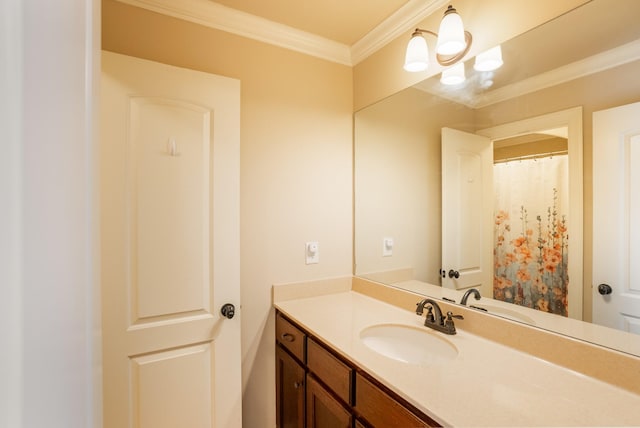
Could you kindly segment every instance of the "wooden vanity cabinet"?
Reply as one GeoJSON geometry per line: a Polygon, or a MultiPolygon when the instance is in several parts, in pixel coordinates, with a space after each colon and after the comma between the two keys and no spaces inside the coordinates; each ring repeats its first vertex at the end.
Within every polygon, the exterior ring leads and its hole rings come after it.
{"type": "Polygon", "coordinates": [[[434,421],[377,382],[368,374],[351,362],[331,350],[317,338],[313,337],[293,322],[277,311],[276,320],[276,385],[277,427],[282,428],[346,428],[439,427],[434,421]]]}

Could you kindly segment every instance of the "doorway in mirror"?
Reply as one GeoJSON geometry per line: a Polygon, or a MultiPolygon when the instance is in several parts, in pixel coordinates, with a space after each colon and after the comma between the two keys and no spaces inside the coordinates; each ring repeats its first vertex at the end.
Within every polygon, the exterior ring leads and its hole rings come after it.
{"type": "Polygon", "coordinates": [[[569,279],[568,272],[569,245],[568,232],[568,160],[566,139],[546,132],[542,132],[517,138],[494,142],[494,261],[493,298],[546,312],[567,316],[569,279]],[[559,145],[558,150],[548,151],[548,145],[559,145]]]}

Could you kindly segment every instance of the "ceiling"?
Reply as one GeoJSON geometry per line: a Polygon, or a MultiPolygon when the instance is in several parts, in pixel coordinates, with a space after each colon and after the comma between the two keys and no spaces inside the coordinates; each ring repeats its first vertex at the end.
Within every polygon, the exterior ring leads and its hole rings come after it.
{"type": "Polygon", "coordinates": [[[450,0],[214,0],[117,0],[124,3],[195,23],[303,53],[330,61],[352,66],[357,64],[399,36],[404,34],[408,37],[410,29],[433,13],[443,13],[450,0]]]}
{"type": "MultiPolygon", "coordinates": [[[[408,30],[434,13],[441,14],[451,0],[177,0],[117,0],[119,1],[174,17],[350,66],[354,66],[402,34],[409,35],[408,30]]],[[[571,13],[556,19],[552,25],[544,25],[518,37],[518,43],[503,44],[504,66],[491,82],[491,91],[487,91],[482,81],[474,99],[475,107],[512,97],[514,91],[500,86],[510,86],[507,82],[526,81],[530,91],[557,83],[559,78],[566,79],[566,75],[588,74],[605,64],[620,63],[616,55],[621,56],[627,61],[640,55],[640,45],[631,52],[615,53],[613,61],[607,56],[595,62],[586,62],[584,59],[631,40],[640,40],[640,26],[634,24],[640,11],[640,0],[599,0],[590,2],[577,13],[571,13]],[[575,69],[567,70],[568,64],[579,64],[575,69]],[[560,39],[562,49],[554,49],[560,39]]],[[[444,96],[436,78],[421,84],[420,89],[444,96]]],[[[466,61],[468,69],[472,61],[466,61]]],[[[519,94],[523,88],[517,88],[519,94]]]]}

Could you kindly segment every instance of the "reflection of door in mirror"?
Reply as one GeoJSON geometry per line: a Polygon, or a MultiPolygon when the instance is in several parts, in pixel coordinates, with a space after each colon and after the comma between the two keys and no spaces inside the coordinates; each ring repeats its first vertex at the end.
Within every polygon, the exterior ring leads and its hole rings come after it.
{"type": "Polygon", "coordinates": [[[598,160],[593,165],[593,282],[593,322],[630,332],[640,334],[640,221],[640,172],[637,165],[640,164],[640,129],[637,124],[640,113],[640,102],[593,113],[593,158],[598,160]]]}
{"type": "Polygon", "coordinates": [[[486,296],[491,296],[492,272],[492,216],[493,194],[492,167],[492,143],[489,138],[448,128],[442,128],[442,137],[442,287],[457,289],[477,288],[486,296]]]}

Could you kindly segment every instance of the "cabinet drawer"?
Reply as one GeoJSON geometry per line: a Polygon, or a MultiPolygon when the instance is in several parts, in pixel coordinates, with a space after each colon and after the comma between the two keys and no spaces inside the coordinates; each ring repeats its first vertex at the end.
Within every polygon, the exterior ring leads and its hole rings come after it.
{"type": "Polygon", "coordinates": [[[302,362],[305,363],[305,334],[279,314],[276,316],[276,338],[279,343],[293,354],[297,358],[302,362]]]}
{"type": "Polygon", "coordinates": [[[322,380],[341,400],[350,405],[352,405],[353,377],[351,368],[312,339],[308,339],[307,348],[307,365],[310,371],[315,374],[317,378],[322,380]]]}
{"type": "Polygon", "coordinates": [[[405,428],[420,427],[435,427],[438,425],[433,422],[428,423],[422,420],[415,415],[390,396],[366,379],[358,373],[356,375],[356,385],[355,410],[370,424],[374,427],[400,427],[405,428]]]}

